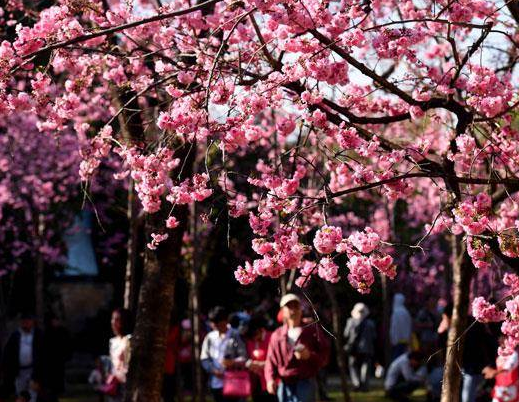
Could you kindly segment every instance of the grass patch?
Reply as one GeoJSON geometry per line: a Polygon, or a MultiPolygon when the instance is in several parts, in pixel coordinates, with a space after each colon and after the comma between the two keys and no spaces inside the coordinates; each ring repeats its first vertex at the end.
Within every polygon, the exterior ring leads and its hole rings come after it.
{"type": "MultiPolygon", "coordinates": [[[[351,398],[353,402],[390,402],[392,401],[386,398],[382,389],[377,389],[367,392],[351,392],[351,398]]],[[[411,400],[414,402],[424,402],[426,398],[425,397],[425,390],[416,390],[412,395],[411,400]]],[[[342,393],[338,391],[333,391],[329,394],[336,402],[340,402],[342,399],[342,393]]]]}

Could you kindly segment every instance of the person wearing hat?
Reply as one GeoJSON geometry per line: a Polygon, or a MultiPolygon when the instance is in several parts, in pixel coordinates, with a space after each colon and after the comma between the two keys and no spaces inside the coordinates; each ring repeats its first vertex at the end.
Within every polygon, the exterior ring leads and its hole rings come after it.
{"type": "Polygon", "coordinates": [[[363,303],[356,303],[351,312],[351,316],[347,321],[344,331],[345,344],[344,349],[347,356],[351,381],[355,390],[368,391],[369,381],[371,366],[375,350],[375,344],[376,328],[374,322],[368,318],[370,312],[368,307],[363,303]]]}
{"type": "Polygon", "coordinates": [[[284,318],[284,325],[275,330],[270,339],[265,366],[265,374],[267,385],[267,391],[272,394],[277,394],[279,402],[314,402],[316,398],[316,377],[319,370],[327,363],[330,345],[328,340],[320,329],[318,323],[302,326],[302,315],[301,302],[298,296],[290,293],[283,296],[280,303],[284,318]]]}

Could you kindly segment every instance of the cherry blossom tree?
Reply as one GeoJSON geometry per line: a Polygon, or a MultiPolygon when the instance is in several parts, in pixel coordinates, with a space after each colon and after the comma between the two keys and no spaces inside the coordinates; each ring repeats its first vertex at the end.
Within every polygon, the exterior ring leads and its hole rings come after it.
{"type": "MultiPolygon", "coordinates": [[[[518,135],[515,119],[517,102],[516,47],[519,10],[514,2],[379,0],[350,1],[252,0],[209,0],[195,4],[187,1],[101,1],[61,0],[42,10],[30,9],[21,2],[11,0],[2,11],[2,22],[16,32],[0,45],[0,112],[6,116],[25,111],[38,118],[35,124],[42,133],[58,136],[67,129],[89,138],[89,145],[82,148],[79,172],[87,187],[103,159],[117,154],[122,164],[116,178],[129,181],[144,213],[147,248],[126,401],[158,401],[167,326],[176,269],[180,262],[182,237],[188,222],[188,207],[196,203],[206,207],[205,219],[217,222],[223,215],[234,219],[245,215],[255,236],[251,246],[258,257],[239,266],[234,276],[245,285],[262,276],[276,278],[293,271],[298,287],[318,278],[333,283],[346,279],[360,293],[369,293],[377,272],[392,279],[398,274],[391,237],[384,233],[389,215],[375,223],[353,229],[349,221],[357,218],[343,211],[353,199],[358,204],[378,200],[391,209],[397,200],[406,201],[422,235],[406,247],[427,251],[422,245],[430,235],[445,236],[451,240],[454,309],[448,347],[442,401],[457,401],[461,373],[456,365],[467,320],[470,283],[476,269],[484,270],[505,264],[515,271],[519,268],[517,241],[518,135]]],[[[505,319],[504,332],[510,338],[509,348],[516,346],[515,305],[509,305],[504,312],[476,298],[475,309],[479,319],[505,319]]],[[[515,296],[515,277],[507,276],[507,284],[515,296]]]]}
{"type": "Polygon", "coordinates": [[[61,219],[68,223],[60,228],[64,231],[71,222],[61,207],[77,195],[79,189],[77,175],[80,159],[77,149],[77,137],[71,133],[63,133],[58,142],[53,138],[40,135],[35,125],[35,121],[26,116],[12,115],[3,125],[1,138],[2,144],[0,162],[2,166],[0,178],[1,194],[1,238],[4,249],[1,265],[4,274],[15,270],[30,260],[35,261],[40,254],[49,263],[58,263],[63,254],[54,238],[60,237],[59,228],[53,225],[54,220],[61,219]]]}
{"type": "MultiPolygon", "coordinates": [[[[34,115],[23,113],[11,113],[0,124],[0,165],[0,237],[3,247],[0,257],[1,268],[0,273],[6,283],[20,283],[17,277],[30,277],[37,287],[33,291],[27,286],[6,285],[10,292],[27,292],[25,299],[28,305],[20,306],[9,306],[11,311],[31,308],[34,293],[37,317],[42,321],[45,307],[44,292],[44,278],[52,277],[54,270],[67,266],[65,235],[73,233],[74,219],[82,208],[93,211],[96,219],[109,227],[115,215],[109,212],[113,207],[117,192],[123,190],[123,183],[114,180],[112,176],[119,162],[110,158],[104,161],[99,174],[91,183],[88,194],[84,193],[79,175],[81,138],[72,130],[65,130],[57,136],[40,133],[36,126],[37,120],[34,115]]],[[[106,266],[113,266],[111,258],[115,250],[120,250],[125,238],[125,233],[104,232],[100,230],[95,243],[98,252],[99,262],[106,266]]]]}
{"type": "MultiPolygon", "coordinates": [[[[62,133],[59,146],[54,138],[41,135],[36,128],[35,119],[13,113],[0,126],[1,135],[0,160],[0,237],[3,247],[0,259],[2,268],[0,273],[5,279],[4,283],[15,283],[15,277],[27,276],[33,279],[29,282],[35,285],[33,292],[37,316],[39,320],[43,320],[44,296],[44,275],[47,267],[63,262],[63,243],[61,239],[62,234],[72,222],[73,209],[62,207],[71,203],[71,199],[78,194],[79,186],[77,171],[80,160],[77,150],[77,137],[71,133],[62,133]],[[28,267],[34,267],[34,272],[29,273],[28,267]]],[[[15,287],[10,285],[11,295],[15,287]]],[[[31,297],[26,298],[32,301],[31,297]]]]}

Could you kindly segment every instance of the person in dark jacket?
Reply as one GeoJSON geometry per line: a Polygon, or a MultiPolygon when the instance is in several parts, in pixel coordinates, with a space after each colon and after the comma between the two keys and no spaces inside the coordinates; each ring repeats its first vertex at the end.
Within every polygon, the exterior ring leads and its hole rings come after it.
{"type": "Polygon", "coordinates": [[[41,386],[45,367],[44,362],[44,341],[42,332],[35,325],[35,321],[33,316],[29,314],[21,315],[19,328],[11,334],[5,346],[1,364],[2,380],[1,397],[6,398],[15,391],[18,396],[25,391],[31,391],[31,381],[37,383],[41,386]]]}
{"type": "Polygon", "coordinates": [[[371,367],[375,350],[375,344],[376,328],[374,322],[368,318],[370,312],[367,306],[362,303],[357,303],[353,308],[351,312],[351,316],[347,321],[344,331],[345,344],[344,348],[347,355],[350,377],[353,386],[355,390],[368,391],[371,367]]]}

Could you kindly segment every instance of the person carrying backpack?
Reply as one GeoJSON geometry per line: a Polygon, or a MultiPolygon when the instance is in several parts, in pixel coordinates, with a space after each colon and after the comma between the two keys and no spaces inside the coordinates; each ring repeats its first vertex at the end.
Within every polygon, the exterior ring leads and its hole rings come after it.
{"type": "Polygon", "coordinates": [[[347,356],[350,376],[351,381],[355,390],[366,392],[368,391],[371,367],[375,350],[375,342],[376,330],[374,322],[368,318],[370,312],[367,306],[362,303],[356,303],[351,312],[351,316],[347,321],[344,331],[345,344],[344,349],[347,356]]]}

